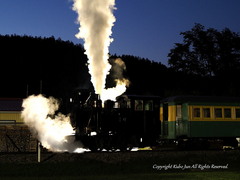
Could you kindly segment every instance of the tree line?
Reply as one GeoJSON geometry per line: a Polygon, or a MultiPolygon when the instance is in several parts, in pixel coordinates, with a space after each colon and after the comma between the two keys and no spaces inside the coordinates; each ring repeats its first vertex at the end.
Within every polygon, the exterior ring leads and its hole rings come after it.
{"type": "MultiPolygon", "coordinates": [[[[123,75],[130,80],[130,85],[127,90],[126,94],[155,95],[163,97],[182,95],[196,95],[219,96],[240,96],[240,90],[239,80],[240,74],[240,35],[226,28],[221,31],[212,28],[206,29],[202,24],[196,24],[191,30],[179,34],[183,36],[183,42],[175,44],[174,48],[170,50],[168,57],[168,66],[161,63],[130,55],[111,55],[110,59],[120,58],[126,63],[126,69],[123,75]]],[[[1,86],[0,93],[0,97],[25,97],[31,94],[37,94],[41,92],[47,96],[53,96],[59,98],[68,98],[77,89],[93,89],[88,71],[87,62],[87,57],[84,53],[84,49],[81,44],[77,44],[52,37],[37,37],[13,35],[0,35],[1,86]]],[[[112,73],[110,72],[106,86],[110,87],[113,83],[112,73]]]]}
{"type": "Polygon", "coordinates": [[[198,93],[203,93],[209,95],[240,96],[240,90],[239,82],[240,72],[240,37],[239,33],[233,32],[230,29],[226,28],[220,31],[213,28],[206,29],[202,24],[196,24],[191,30],[184,32],[180,33],[183,37],[183,43],[176,43],[174,48],[170,50],[168,63],[171,69],[175,72],[182,73],[188,76],[196,76],[199,78],[200,82],[203,81],[202,87],[206,86],[204,91],[198,93]]]}

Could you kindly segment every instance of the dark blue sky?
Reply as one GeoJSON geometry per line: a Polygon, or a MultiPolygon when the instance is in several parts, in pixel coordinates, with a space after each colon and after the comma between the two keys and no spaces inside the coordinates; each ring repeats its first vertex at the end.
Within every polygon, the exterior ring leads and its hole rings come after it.
{"type": "MultiPolygon", "coordinates": [[[[191,29],[195,23],[199,23],[203,25],[207,28],[211,27],[220,30],[227,27],[236,32],[240,32],[240,0],[116,0],[116,5],[117,9],[114,13],[117,20],[113,29],[113,35],[114,41],[110,46],[110,53],[119,55],[126,54],[138,56],[167,64],[167,55],[172,47],[174,47],[174,43],[182,42],[182,38],[178,33],[191,29]]],[[[72,0],[1,0],[0,5],[0,35],[11,34],[38,36],[47,37],[52,36],[59,37],[64,40],[69,40],[75,43],[82,43],[82,41],[75,38],[75,35],[78,31],[78,26],[75,22],[78,14],[71,10],[72,4],[72,0]]]]}

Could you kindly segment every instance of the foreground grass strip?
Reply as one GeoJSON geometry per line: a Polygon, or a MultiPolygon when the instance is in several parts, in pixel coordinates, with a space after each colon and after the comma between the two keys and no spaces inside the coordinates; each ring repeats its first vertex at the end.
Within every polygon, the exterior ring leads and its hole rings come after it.
{"type": "Polygon", "coordinates": [[[236,172],[174,172],[172,173],[159,173],[139,174],[124,174],[96,175],[86,175],[70,176],[72,175],[66,176],[58,176],[40,177],[36,176],[28,177],[1,177],[1,180],[29,180],[33,179],[46,180],[79,180],[77,179],[86,180],[130,180],[134,179],[143,180],[149,179],[154,180],[164,179],[165,180],[176,180],[174,179],[183,180],[187,179],[192,180],[192,179],[201,180],[239,180],[240,178],[240,173],[236,172]]]}

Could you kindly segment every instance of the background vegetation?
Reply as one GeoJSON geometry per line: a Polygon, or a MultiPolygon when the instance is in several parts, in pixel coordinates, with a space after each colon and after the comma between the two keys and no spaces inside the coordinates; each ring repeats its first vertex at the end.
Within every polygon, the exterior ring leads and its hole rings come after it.
{"type": "MultiPolygon", "coordinates": [[[[183,37],[183,42],[175,44],[174,48],[170,50],[168,62],[168,66],[144,58],[128,55],[124,55],[120,56],[126,64],[127,69],[124,73],[125,77],[129,78],[131,84],[127,91],[128,94],[157,95],[163,97],[179,95],[198,95],[221,96],[240,96],[240,90],[239,80],[240,74],[240,35],[226,28],[221,31],[212,28],[206,29],[203,25],[197,24],[191,30],[180,33],[183,37]]],[[[31,94],[38,94],[41,90],[44,95],[65,99],[69,97],[77,89],[92,89],[92,85],[90,81],[90,77],[87,66],[87,58],[85,54],[82,45],[66,41],[52,37],[47,38],[12,35],[0,36],[1,85],[0,92],[0,97],[25,97],[31,94]]],[[[113,85],[111,72],[107,82],[107,86],[113,85]]],[[[112,54],[111,58],[120,57],[112,54]]]]}

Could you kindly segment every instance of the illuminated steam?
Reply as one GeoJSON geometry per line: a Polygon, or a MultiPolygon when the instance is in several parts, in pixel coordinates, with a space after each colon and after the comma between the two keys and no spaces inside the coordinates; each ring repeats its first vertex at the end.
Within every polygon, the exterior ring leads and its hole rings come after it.
{"type": "Polygon", "coordinates": [[[77,38],[81,38],[85,41],[84,46],[87,55],[89,60],[89,64],[88,68],[91,75],[91,80],[95,89],[95,93],[100,95],[101,99],[105,100],[109,99],[107,95],[111,94],[111,99],[114,99],[118,96],[122,94],[126,89],[125,81],[121,81],[117,80],[117,86],[108,90],[105,89],[106,77],[110,70],[111,66],[108,61],[109,57],[109,50],[108,48],[113,40],[110,36],[111,36],[112,32],[112,28],[116,19],[113,14],[115,4],[115,0],[74,0],[73,10],[77,12],[78,16],[77,20],[80,25],[79,32],[76,36],[77,38]],[[122,87],[125,86],[125,88],[122,87]]]}
{"type": "MultiPolygon", "coordinates": [[[[36,96],[32,95],[23,101],[23,110],[21,116],[24,120],[25,124],[27,124],[32,132],[38,139],[41,143],[43,147],[55,152],[68,151],[73,152],[77,148],[73,141],[69,142],[71,140],[66,138],[68,135],[72,135],[74,132],[73,128],[70,123],[70,118],[60,113],[55,114],[59,107],[57,100],[51,97],[49,98],[44,97],[41,95],[36,96]]],[[[80,146],[80,144],[77,145],[80,146]]]]}
{"type": "MultiPolygon", "coordinates": [[[[76,36],[77,38],[81,38],[85,41],[84,45],[89,61],[89,71],[91,75],[91,80],[95,89],[95,93],[100,95],[101,99],[104,101],[109,99],[115,101],[116,97],[120,95],[126,91],[126,87],[130,82],[122,77],[122,72],[126,67],[123,61],[119,59],[115,60],[115,64],[112,71],[116,73],[114,77],[116,80],[116,87],[105,89],[106,78],[109,73],[111,66],[108,61],[109,57],[109,51],[108,47],[113,40],[111,37],[112,32],[111,28],[114,26],[115,18],[113,12],[115,4],[115,0],[74,0],[73,8],[78,14],[78,22],[80,25],[79,32],[76,36]]],[[[21,115],[25,122],[44,147],[52,151],[59,152],[65,151],[72,152],[82,152],[86,151],[80,143],[77,144],[72,140],[67,137],[74,134],[74,130],[70,123],[70,117],[60,113],[56,114],[59,105],[56,99],[52,98],[47,98],[40,95],[36,96],[32,95],[25,99],[22,104],[23,110],[21,115]]]]}
{"type": "Polygon", "coordinates": [[[115,101],[117,96],[121,95],[122,94],[126,91],[126,88],[129,84],[129,80],[125,79],[123,75],[123,71],[126,70],[126,66],[123,60],[119,58],[116,59],[112,60],[112,67],[111,71],[113,72],[112,75],[113,79],[115,79],[116,85],[116,87],[105,89],[103,90],[102,95],[102,101],[109,100],[115,101]]]}

